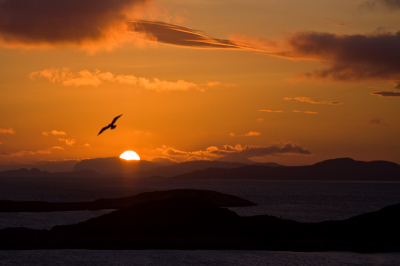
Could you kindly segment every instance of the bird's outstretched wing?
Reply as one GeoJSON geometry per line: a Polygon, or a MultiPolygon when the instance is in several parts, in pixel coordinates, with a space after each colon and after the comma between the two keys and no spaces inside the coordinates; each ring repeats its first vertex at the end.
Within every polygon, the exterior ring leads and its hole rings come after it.
{"type": "Polygon", "coordinates": [[[109,128],[110,128],[110,125],[107,126],[102,128],[98,134],[99,135],[104,131],[109,128]]]}
{"type": "Polygon", "coordinates": [[[114,124],[117,120],[118,118],[122,116],[122,114],[114,118],[111,124],[114,124]]]}

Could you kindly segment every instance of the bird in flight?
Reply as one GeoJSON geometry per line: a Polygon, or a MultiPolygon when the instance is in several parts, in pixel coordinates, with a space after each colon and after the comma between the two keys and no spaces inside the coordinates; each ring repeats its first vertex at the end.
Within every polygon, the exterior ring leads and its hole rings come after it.
{"type": "Polygon", "coordinates": [[[113,119],[111,123],[107,126],[102,128],[98,134],[97,136],[101,134],[104,131],[109,128],[114,129],[116,128],[116,125],[114,124],[117,120],[118,118],[122,116],[122,114],[118,116],[113,119]]]}

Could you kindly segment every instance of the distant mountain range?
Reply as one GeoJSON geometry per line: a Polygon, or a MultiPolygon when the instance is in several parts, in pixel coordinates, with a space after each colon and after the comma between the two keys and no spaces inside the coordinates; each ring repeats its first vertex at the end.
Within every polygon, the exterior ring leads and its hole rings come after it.
{"type": "Polygon", "coordinates": [[[261,180],[329,180],[352,181],[400,181],[400,165],[391,162],[383,161],[374,161],[370,162],[358,161],[348,158],[333,159],[306,166],[281,166],[274,163],[256,164],[250,165],[242,163],[225,162],[217,161],[191,161],[166,165],[142,160],[140,161],[126,161],[116,158],[108,158],[84,160],[76,164],[72,172],[49,173],[35,168],[30,170],[24,169],[0,172],[0,176],[23,176],[28,177],[32,176],[61,177],[95,177],[97,176],[119,178],[162,178],[185,179],[245,179],[250,180],[254,179],[261,180]]]}
{"type": "Polygon", "coordinates": [[[400,165],[391,162],[383,161],[374,161],[370,162],[358,161],[348,158],[341,158],[328,160],[307,166],[299,166],[271,167],[259,165],[248,165],[233,169],[211,168],[196,171],[176,176],[173,178],[180,179],[240,179],[277,180],[326,180],[349,181],[400,181],[400,165]]]}
{"type": "Polygon", "coordinates": [[[201,170],[209,168],[224,168],[228,169],[253,164],[275,167],[281,165],[274,163],[266,163],[260,164],[248,160],[248,163],[225,161],[210,161],[206,160],[190,161],[178,163],[174,163],[162,164],[144,160],[136,161],[130,161],[122,160],[117,157],[111,157],[107,158],[102,158],[82,160],[75,165],[73,171],[93,170],[102,174],[112,174],[123,173],[121,174],[135,173],[135,176],[146,177],[154,176],[171,177],[182,174],[191,172],[197,170],[201,170]]]}

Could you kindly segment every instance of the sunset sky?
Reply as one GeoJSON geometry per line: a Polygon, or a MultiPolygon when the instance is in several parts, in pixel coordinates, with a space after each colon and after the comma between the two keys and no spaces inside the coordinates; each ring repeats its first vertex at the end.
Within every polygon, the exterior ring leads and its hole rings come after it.
{"type": "Polygon", "coordinates": [[[286,165],[312,164],[326,159],[348,157],[358,160],[386,160],[400,163],[400,0],[247,0],[152,0],[0,0],[0,165],[15,163],[31,163],[118,156],[126,150],[136,151],[143,160],[171,159],[178,162],[190,160],[213,160],[228,154],[242,156],[258,162],[275,162],[286,165]],[[116,130],[108,130],[97,136],[98,132],[120,114],[116,130]]]}

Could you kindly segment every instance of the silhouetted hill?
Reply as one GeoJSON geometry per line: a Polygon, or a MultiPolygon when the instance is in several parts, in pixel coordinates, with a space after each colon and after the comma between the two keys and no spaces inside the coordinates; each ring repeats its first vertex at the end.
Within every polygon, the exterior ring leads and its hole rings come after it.
{"type": "Polygon", "coordinates": [[[400,231],[398,227],[400,220],[400,204],[386,207],[378,211],[365,214],[341,221],[331,221],[316,223],[302,223],[290,220],[285,220],[266,215],[247,217],[242,217],[227,209],[219,207],[208,200],[182,195],[183,197],[171,198],[141,203],[94,218],[84,222],[72,225],[55,226],[50,231],[21,228],[9,228],[0,230],[0,249],[61,249],[65,248],[78,249],[82,248],[87,249],[230,249],[312,251],[329,251],[384,252],[400,252],[400,231]]]}
{"type": "Polygon", "coordinates": [[[75,225],[56,226],[51,229],[51,232],[70,235],[75,234],[87,236],[104,237],[106,236],[117,237],[124,235],[130,237],[183,237],[206,234],[218,234],[228,227],[239,220],[240,216],[233,212],[226,209],[221,209],[216,205],[206,200],[190,197],[184,197],[182,198],[173,198],[145,203],[136,205],[79,223],[75,225]]]}
{"type": "Polygon", "coordinates": [[[148,161],[144,160],[137,161],[133,160],[129,161],[122,159],[118,157],[110,157],[108,158],[101,158],[89,159],[83,160],[76,164],[73,171],[93,170],[102,174],[130,173],[142,171],[147,171],[155,168],[161,166],[161,164],[148,161]]]}
{"type": "Polygon", "coordinates": [[[255,204],[247,200],[234,196],[213,191],[188,189],[177,189],[173,190],[152,192],[145,192],[134,196],[111,199],[100,199],[88,202],[55,202],[33,201],[18,201],[0,200],[0,212],[41,212],[64,211],[96,210],[105,209],[122,209],[136,204],[167,199],[187,197],[206,200],[220,207],[234,207],[255,206],[255,204]]]}
{"type": "Polygon", "coordinates": [[[272,180],[330,180],[353,181],[400,181],[400,165],[394,163],[382,161],[363,162],[345,158],[324,161],[310,166],[275,167],[271,167],[260,165],[250,165],[232,169],[210,168],[180,175],[172,177],[178,179],[249,179],[272,180]]]}

